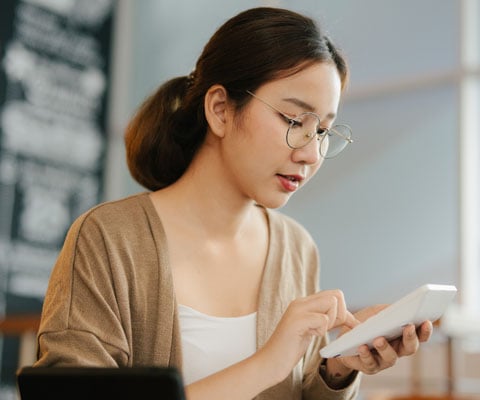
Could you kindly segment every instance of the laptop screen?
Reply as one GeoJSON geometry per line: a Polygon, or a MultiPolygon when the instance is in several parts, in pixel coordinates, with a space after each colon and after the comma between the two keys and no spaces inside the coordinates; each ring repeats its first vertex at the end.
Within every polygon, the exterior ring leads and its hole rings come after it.
{"type": "Polygon", "coordinates": [[[51,400],[78,399],[86,400],[107,399],[117,400],[136,399],[186,400],[181,376],[176,369],[167,367],[104,368],[94,367],[24,367],[17,372],[17,383],[21,400],[30,400],[47,399],[51,400]]]}

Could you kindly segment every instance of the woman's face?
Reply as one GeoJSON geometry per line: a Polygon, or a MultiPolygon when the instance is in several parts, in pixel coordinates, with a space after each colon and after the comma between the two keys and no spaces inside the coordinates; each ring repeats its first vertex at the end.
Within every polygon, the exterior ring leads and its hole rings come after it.
{"type": "Polygon", "coordinates": [[[277,208],[285,205],[291,195],[304,185],[318,170],[323,161],[319,151],[319,142],[315,139],[301,149],[291,149],[286,142],[286,134],[289,126],[286,120],[264,102],[269,104],[289,117],[294,118],[304,112],[313,112],[320,117],[321,126],[325,128],[331,127],[337,113],[341,92],[341,81],[335,65],[328,63],[316,63],[293,75],[264,84],[254,93],[257,98],[253,97],[238,117],[231,125],[223,141],[222,150],[225,154],[226,165],[234,182],[244,196],[268,208],[277,208]]]}

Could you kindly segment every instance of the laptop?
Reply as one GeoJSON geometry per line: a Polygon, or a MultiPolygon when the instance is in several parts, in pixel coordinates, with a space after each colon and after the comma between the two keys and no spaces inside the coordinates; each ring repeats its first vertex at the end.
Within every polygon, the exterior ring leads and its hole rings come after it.
{"type": "Polygon", "coordinates": [[[177,369],[166,367],[143,367],[121,368],[83,367],[23,367],[17,373],[17,384],[21,400],[37,400],[41,399],[58,400],[80,400],[100,400],[110,399],[115,400],[140,399],[186,400],[182,379],[177,369]]]}

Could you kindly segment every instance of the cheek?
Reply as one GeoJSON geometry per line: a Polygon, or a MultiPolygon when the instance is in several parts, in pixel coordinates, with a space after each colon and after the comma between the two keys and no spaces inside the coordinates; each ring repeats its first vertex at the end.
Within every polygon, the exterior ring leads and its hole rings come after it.
{"type": "Polygon", "coordinates": [[[314,177],[322,165],[324,161],[324,160],[322,156],[319,161],[314,166],[313,164],[309,170],[307,181],[314,177]]]}
{"type": "Polygon", "coordinates": [[[283,153],[286,157],[290,152],[285,140],[286,131],[286,127],[282,126],[281,121],[277,121],[270,116],[270,118],[263,118],[247,119],[241,122],[237,127],[235,134],[237,136],[236,141],[238,146],[246,149],[250,158],[257,157],[260,164],[268,162],[269,159],[281,158],[283,153]]]}
{"type": "Polygon", "coordinates": [[[286,146],[285,137],[288,126],[282,119],[266,106],[257,101],[251,104],[256,106],[246,112],[241,120],[237,122],[237,128],[242,131],[247,138],[253,142],[263,144],[272,147],[285,144],[286,146]]]}
{"type": "Polygon", "coordinates": [[[320,150],[321,154],[326,154],[328,150],[329,144],[329,138],[330,137],[326,136],[321,141],[320,146],[320,150]]]}
{"type": "Polygon", "coordinates": [[[262,161],[265,156],[265,151],[268,151],[267,143],[262,136],[261,126],[256,126],[252,121],[246,120],[238,121],[230,127],[227,134],[223,139],[221,143],[224,162],[228,170],[238,179],[242,179],[253,176],[258,175],[258,171],[262,171],[262,161]]]}

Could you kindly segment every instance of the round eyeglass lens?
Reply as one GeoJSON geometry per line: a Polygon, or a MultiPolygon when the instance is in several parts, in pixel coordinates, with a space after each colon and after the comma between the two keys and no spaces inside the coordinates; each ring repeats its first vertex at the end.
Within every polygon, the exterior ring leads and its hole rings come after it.
{"type": "Polygon", "coordinates": [[[351,138],[352,136],[350,127],[346,125],[335,125],[326,132],[325,134],[321,135],[320,154],[325,158],[332,158],[339,154],[352,140],[351,138]]]}
{"type": "Polygon", "coordinates": [[[304,113],[295,118],[292,123],[291,123],[287,132],[287,143],[292,149],[301,148],[307,145],[316,135],[320,127],[320,120],[315,114],[311,113],[304,113]]]}
{"type": "Polygon", "coordinates": [[[295,119],[291,124],[287,132],[287,144],[292,148],[297,149],[306,146],[315,136],[319,141],[319,151],[323,158],[332,158],[339,154],[347,145],[352,142],[352,135],[350,127],[342,124],[336,125],[327,130],[321,128],[319,119],[314,113],[304,113],[295,119]]]}

